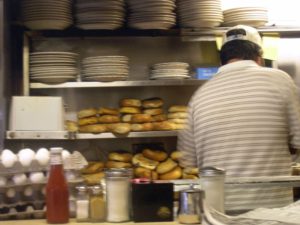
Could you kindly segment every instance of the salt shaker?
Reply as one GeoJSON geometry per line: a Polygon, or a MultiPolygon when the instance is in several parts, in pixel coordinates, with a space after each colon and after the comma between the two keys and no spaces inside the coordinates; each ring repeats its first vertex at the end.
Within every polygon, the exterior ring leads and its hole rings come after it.
{"type": "Polygon", "coordinates": [[[89,197],[88,190],[86,186],[78,186],[80,187],[76,187],[78,191],[78,192],[76,200],[76,221],[79,222],[85,222],[89,221],[89,197]]]}
{"type": "Polygon", "coordinates": [[[110,169],[105,172],[106,191],[107,209],[107,222],[124,222],[130,220],[130,211],[131,207],[130,200],[130,180],[132,176],[132,170],[128,169],[122,169],[110,169]]]}
{"type": "Polygon", "coordinates": [[[213,208],[218,211],[224,213],[224,186],[225,174],[225,170],[219,168],[213,167],[205,167],[201,169],[200,175],[200,179],[201,189],[204,190],[205,194],[204,193],[206,203],[213,208]]]}

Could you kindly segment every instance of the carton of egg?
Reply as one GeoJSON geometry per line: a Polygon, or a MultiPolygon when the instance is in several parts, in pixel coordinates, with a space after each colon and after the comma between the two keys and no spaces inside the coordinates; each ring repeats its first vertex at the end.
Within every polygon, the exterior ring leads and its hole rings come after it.
{"type": "MultiPolygon", "coordinates": [[[[38,149],[36,153],[32,149],[28,148],[25,148],[20,150],[17,154],[8,149],[3,150],[0,156],[0,175],[3,174],[9,174],[31,171],[39,171],[47,169],[49,162],[50,158],[50,154],[48,150],[49,149],[43,148],[38,149]]],[[[0,180],[0,184],[1,186],[1,182],[0,180]]]]}

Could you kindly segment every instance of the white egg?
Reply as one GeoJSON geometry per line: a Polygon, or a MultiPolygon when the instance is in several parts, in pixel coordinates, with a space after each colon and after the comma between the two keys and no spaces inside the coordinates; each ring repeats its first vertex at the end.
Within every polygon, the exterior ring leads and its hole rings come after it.
{"type": "Polygon", "coordinates": [[[65,160],[70,157],[71,153],[67,150],[64,149],[62,152],[62,156],[63,160],[65,160]]]}
{"type": "Polygon", "coordinates": [[[7,178],[3,176],[1,176],[0,179],[0,187],[2,187],[6,186],[7,182],[7,178]]]}
{"type": "Polygon", "coordinates": [[[50,155],[49,151],[45,148],[40,148],[37,152],[35,156],[35,158],[41,166],[45,166],[48,165],[50,159],[50,155]]]}
{"type": "Polygon", "coordinates": [[[24,196],[25,196],[29,197],[33,195],[33,188],[29,186],[25,188],[23,192],[24,196]]]}
{"type": "Polygon", "coordinates": [[[27,181],[27,177],[24,173],[22,174],[17,174],[12,177],[13,182],[17,185],[21,185],[26,183],[27,181]]]}
{"type": "Polygon", "coordinates": [[[18,160],[17,156],[10,150],[8,149],[6,149],[2,151],[1,158],[2,163],[5,168],[10,168],[14,166],[14,165],[18,160]]]}
{"type": "Polygon", "coordinates": [[[43,173],[44,172],[32,172],[31,174],[30,172],[29,178],[32,183],[40,183],[44,181],[45,177],[43,173]]]}
{"type": "Polygon", "coordinates": [[[16,192],[14,188],[9,188],[6,192],[6,196],[9,198],[14,198],[16,196],[16,192]]]}
{"type": "Polygon", "coordinates": [[[35,157],[35,153],[32,149],[28,148],[27,148],[20,150],[18,153],[19,160],[22,166],[27,167],[29,167],[35,157]]]}

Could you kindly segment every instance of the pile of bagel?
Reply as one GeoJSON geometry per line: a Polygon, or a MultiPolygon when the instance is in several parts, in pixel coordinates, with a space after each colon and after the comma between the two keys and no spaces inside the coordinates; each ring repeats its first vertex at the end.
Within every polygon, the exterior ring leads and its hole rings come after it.
{"type": "Polygon", "coordinates": [[[173,105],[168,108],[166,113],[163,108],[165,102],[160,98],[152,98],[143,100],[131,98],[120,99],[119,108],[109,108],[105,107],[95,108],[88,108],[80,110],[77,114],[78,122],[67,121],[66,126],[69,131],[78,131],[82,133],[97,133],[110,132],[118,134],[126,134],[132,131],[136,132],[139,131],[163,131],[183,129],[187,118],[187,106],[183,105],[173,105]]]}
{"type": "Polygon", "coordinates": [[[153,180],[164,180],[187,179],[198,179],[198,175],[199,173],[198,168],[191,167],[187,168],[184,168],[179,165],[179,160],[181,156],[180,151],[174,151],[170,154],[167,154],[167,152],[160,150],[153,150],[148,148],[144,148],[141,152],[136,154],[132,154],[128,152],[111,152],[108,154],[108,158],[106,162],[91,162],[82,172],[84,180],[85,178],[86,183],[90,185],[99,183],[100,179],[104,177],[104,170],[112,168],[133,168],[133,173],[135,178],[147,178],[153,180]]]}

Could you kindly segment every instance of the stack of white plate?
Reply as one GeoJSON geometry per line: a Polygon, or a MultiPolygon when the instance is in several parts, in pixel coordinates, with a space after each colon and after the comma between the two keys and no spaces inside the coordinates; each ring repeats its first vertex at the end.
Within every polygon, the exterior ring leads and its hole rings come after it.
{"type": "Polygon", "coordinates": [[[179,23],[180,27],[197,28],[208,28],[220,26],[223,21],[223,16],[221,6],[221,0],[177,0],[177,4],[179,17],[179,23]]]}
{"type": "Polygon", "coordinates": [[[30,79],[34,81],[45,83],[61,83],[69,81],[76,81],[78,72],[77,68],[77,64],[78,54],[70,52],[34,52],[30,54],[30,79]]]}
{"type": "Polygon", "coordinates": [[[23,22],[26,27],[33,30],[61,30],[65,29],[70,26],[73,22],[72,13],[72,0],[27,0],[25,1],[21,1],[21,10],[23,22]]]}
{"type": "Polygon", "coordinates": [[[176,6],[175,4],[175,0],[142,0],[144,1],[138,0],[128,0],[129,12],[128,24],[131,28],[140,29],[160,29],[164,30],[173,27],[176,23],[176,15],[174,11],[176,6]]]}
{"type": "Polygon", "coordinates": [[[125,14],[125,10],[124,6],[125,6],[124,0],[77,0],[75,7],[76,26],[79,28],[88,30],[89,29],[104,29],[113,30],[122,27],[124,20],[125,14]]]}
{"type": "Polygon", "coordinates": [[[182,62],[165,62],[167,63],[162,63],[154,64],[152,67],[150,78],[151,79],[185,79],[190,78],[189,71],[189,64],[182,62]]]}
{"type": "Polygon", "coordinates": [[[128,58],[125,56],[95,56],[91,57],[88,57],[83,59],[81,63],[81,72],[82,80],[85,81],[117,81],[126,80],[128,77],[129,69],[128,62],[128,58]]]}
{"type": "Polygon", "coordinates": [[[264,26],[268,21],[267,9],[262,7],[240,7],[238,8],[234,8],[226,10],[223,12],[224,16],[224,26],[234,26],[240,24],[256,27],[264,26]]]}

